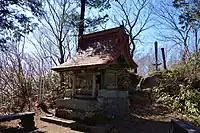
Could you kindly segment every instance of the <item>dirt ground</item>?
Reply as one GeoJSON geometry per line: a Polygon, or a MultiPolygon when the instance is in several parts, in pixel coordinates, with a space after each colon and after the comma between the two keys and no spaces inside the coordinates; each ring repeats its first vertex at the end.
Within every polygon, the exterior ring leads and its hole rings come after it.
{"type": "MultiPolygon", "coordinates": [[[[188,120],[187,117],[174,111],[167,107],[163,105],[159,104],[151,104],[148,100],[140,100],[136,98],[131,101],[132,105],[130,109],[131,114],[123,119],[124,120],[115,120],[108,122],[111,123],[113,128],[110,131],[110,133],[165,133],[169,132],[170,126],[170,120],[173,118],[180,118],[188,120]]],[[[38,128],[37,133],[82,133],[84,132],[72,130],[71,128],[67,127],[63,127],[58,125],[45,122],[44,122],[40,120],[40,116],[45,114],[41,114],[41,112],[36,111],[35,121],[36,123],[36,127],[38,128]]],[[[19,127],[18,124],[19,120],[15,120],[13,121],[0,123],[0,133],[22,133],[22,131],[19,127]]],[[[97,131],[94,133],[101,133],[101,131],[97,131]]]]}
{"type": "MultiPolygon", "coordinates": [[[[170,127],[170,120],[173,118],[182,118],[187,119],[185,116],[171,111],[170,109],[165,106],[157,104],[154,104],[150,105],[135,105],[131,110],[131,115],[128,116],[122,120],[116,120],[109,122],[112,123],[113,127],[111,132],[114,133],[166,133],[169,131],[170,127]]],[[[45,122],[41,121],[39,118],[41,114],[40,113],[36,113],[35,119],[37,130],[38,133],[82,133],[84,132],[72,130],[68,127],[63,127],[58,125],[45,122]]],[[[0,133],[19,133],[24,132],[19,128],[18,124],[19,120],[15,120],[13,121],[0,123],[0,133]]]]}
{"type": "MultiPolygon", "coordinates": [[[[35,124],[37,129],[36,129],[34,133],[84,133],[82,132],[73,130],[67,127],[65,127],[58,125],[50,123],[45,122],[40,120],[40,115],[44,115],[44,114],[38,111],[37,110],[35,117],[35,124]]],[[[4,122],[0,123],[0,133],[23,133],[24,131],[20,128],[19,124],[20,120],[15,120],[8,122],[4,122]]]]}
{"type": "Polygon", "coordinates": [[[80,131],[76,131],[66,127],[61,126],[54,124],[49,123],[41,121],[39,121],[37,127],[38,129],[39,127],[39,131],[37,132],[46,133],[84,133],[80,131]]]}

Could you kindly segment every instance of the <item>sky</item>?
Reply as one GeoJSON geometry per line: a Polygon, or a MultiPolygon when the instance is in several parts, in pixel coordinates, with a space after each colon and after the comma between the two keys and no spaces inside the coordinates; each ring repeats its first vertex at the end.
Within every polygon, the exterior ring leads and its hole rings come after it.
{"type": "MultiPolygon", "coordinates": [[[[161,0],[150,0],[152,5],[148,5],[152,8],[153,13],[151,15],[150,21],[147,26],[152,26],[148,30],[144,31],[139,37],[142,42],[143,43],[138,43],[136,47],[136,51],[134,57],[136,60],[141,57],[149,55],[149,56],[153,56],[152,58],[154,58],[154,41],[158,41],[159,53],[159,58],[160,62],[162,60],[160,48],[163,47],[166,49],[166,56],[167,60],[178,60],[180,55],[180,53],[178,49],[174,48],[171,51],[170,48],[171,48],[173,43],[168,41],[162,41],[159,35],[161,31],[164,35],[170,34],[174,34],[173,32],[167,29],[165,29],[157,22],[164,22],[163,20],[157,17],[154,13],[160,9],[160,4],[161,0]]],[[[115,19],[113,18],[117,18],[121,23],[120,16],[121,12],[116,9],[116,7],[108,10],[104,12],[100,12],[93,10],[86,9],[86,16],[90,16],[90,17],[99,15],[100,13],[103,14],[109,14],[109,20],[105,25],[101,25],[97,30],[103,30],[104,28],[108,29],[110,28],[117,27],[121,24],[112,23],[115,19]]],[[[134,21],[135,16],[134,18],[133,12],[134,14],[135,10],[131,5],[132,0],[127,0],[127,6],[128,6],[127,10],[130,11],[129,18],[133,20],[134,21]]],[[[145,10],[141,12],[141,16],[140,18],[141,22],[143,22],[146,17],[149,10],[147,7],[145,10]]],[[[32,44],[28,43],[27,42],[26,49],[29,52],[34,52],[35,50],[34,46],[32,44]]],[[[36,34],[37,36],[37,31],[35,31],[31,36],[30,34],[28,38],[34,41],[34,39],[33,34],[35,35],[36,34]]],[[[140,26],[142,23],[138,23],[138,25],[136,25],[134,29],[137,31],[140,26]]],[[[164,0],[169,4],[171,4],[172,0],[164,0]]],[[[110,4],[115,4],[115,2],[114,2],[110,4]]],[[[123,14],[121,17],[124,17],[123,14]]]]}
{"type": "MultiPolygon", "coordinates": [[[[142,47],[138,46],[137,47],[136,51],[142,51],[149,52],[150,48],[151,50],[151,44],[152,46],[155,40],[156,40],[154,36],[154,31],[156,31],[153,28],[149,29],[149,30],[142,33],[142,36],[139,37],[142,38],[142,42],[143,42],[141,46],[142,47]]],[[[101,26],[103,27],[98,27],[100,28],[96,30],[103,30],[103,28],[109,29],[110,28],[118,27],[120,24],[113,23],[111,19],[113,19],[113,16],[117,16],[117,15],[114,9],[112,8],[108,10],[102,13],[103,12],[99,13],[99,12],[94,10],[90,11],[91,10],[87,9],[86,10],[86,16],[92,17],[93,16],[97,16],[97,13],[99,16],[99,14],[103,15],[104,14],[109,14],[109,16],[110,20],[104,25],[101,26]],[[87,11],[88,10],[88,13],[87,11]]],[[[29,52],[34,52],[34,46],[28,43],[26,46],[26,50],[29,52]]],[[[34,33],[29,35],[28,38],[34,41],[34,35],[38,33],[37,32],[36,30],[34,33]]],[[[132,1],[130,0],[128,0],[127,4],[129,4],[129,1],[132,1]]],[[[136,28],[134,29],[137,29],[137,25],[136,28]]],[[[130,9],[132,8],[130,7],[129,7],[130,9]]]]}
{"type": "MultiPolygon", "coordinates": [[[[159,49],[162,47],[166,48],[164,49],[169,49],[171,44],[168,44],[172,42],[168,42],[162,41],[161,40],[159,36],[160,33],[158,32],[162,32],[166,34],[172,34],[167,29],[158,31],[158,24],[159,26],[158,20],[161,21],[162,21],[161,19],[156,16],[155,16],[154,12],[160,8],[159,3],[160,5],[161,0],[148,0],[152,3],[149,3],[144,10],[141,11],[141,15],[140,19],[141,23],[143,23],[145,18],[147,17],[148,12],[152,12],[151,14],[150,21],[148,22],[146,27],[152,27],[147,30],[141,33],[141,34],[139,37],[142,42],[137,44],[135,53],[135,57],[139,57],[150,53],[154,50],[154,42],[157,41],[159,49]],[[152,11],[151,11],[147,8],[153,8],[152,11]]],[[[119,24],[113,23],[115,17],[117,18],[119,22],[121,22],[120,15],[120,14],[124,15],[120,12],[117,12],[117,8],[113,6],[114,7],[104,13],[110,14],[109,15],[109,21],[105,24],[106,29],[113,28],[119,26],[119,24]]],[[[130,11],[129,17],[133,22],[135,18],[136,17],[131,14],[136,13],[135,10],[136,10],[131,2],[133,0],[127,0],[127,4],[126,2],[129,12],[130,11]]],[[[137,23],[134,29],[136,30],[137,32],[140,27],[140,22],[138,23],[137,23]]],[[[173,2],[170,0],[163,0],[170,4],[173,2]]],[[[169,55],[171,51],[167,51],[166,55],[169,55]]],[[[110,4],[112,4],[116,5],[116,3],[114,2],[110,4]]]]}

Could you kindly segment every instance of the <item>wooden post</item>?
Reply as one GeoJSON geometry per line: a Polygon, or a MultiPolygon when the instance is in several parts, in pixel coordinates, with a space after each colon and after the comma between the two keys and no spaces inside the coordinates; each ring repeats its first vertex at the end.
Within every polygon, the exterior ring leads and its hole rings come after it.
{"type": "Polygon", "coordinates": [[[21,126],[25,128],[24,129],[26,132],[31,131],[33,131],[35,128],[35,123],[34,118],[35,112],[34,114],[30,113],[32,114],[25,114],[20,117],[21,122],[20,123],[21,126]]]}
{"type": "Polygon", "coordinates": [[[158,45],[157,40],[154,44],[155,48],[155,64],[152,65],[155,65],[156,69],[157,72],[158,70],[158,66],[162,64],[160,63],[158,63],[158,45]]]}
{"type": "Polygon", "coordinates": [[[75,82],[76,78],[75,73],[73,73],[72,76],[72,98],[74,98],[75,94],[75,84],[76,80],[75,82]]]}
{"type": "Polygon", "coordinates": [[[95,97],[96,85],[96,77],[95,73],[93,73],[92,80],[92,97],[95,97]]]}
{"type": "Polygon", "coordinates": [[[101,76],[100,89],[105,89],[104,86],[104,80],[105,76],[104,78],[105,72],[105,70],[101,70],[100,75],[101,76]]]}
{"type": "Polygon", "coordinates": [[[155,47],[155,62],[156,70],[158,70],[158,45],[157,41],[154,43],[155,47]]]}
{"type": "Polygon", "coordinates": [[[163,65],[165,70],[167,70],[166,64],[166,60],[164,50],[164,48],[161,48],[162,55],[163,59],[163,65]]]}

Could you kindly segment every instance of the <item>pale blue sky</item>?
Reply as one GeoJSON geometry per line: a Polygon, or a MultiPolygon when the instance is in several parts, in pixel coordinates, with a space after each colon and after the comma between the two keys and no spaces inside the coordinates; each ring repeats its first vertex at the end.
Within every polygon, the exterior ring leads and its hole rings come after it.
{"type": "MultiPolygon", "coordinates": [[[[178,49],[174,49],[174,51],[168,51],[172,45],[172,42],[168,42],[160,41],[159,38],[159,34],[158,29],[159,23],[157,23],[158,20],[161,21],[158,17],[153,14],[152,15],[152,21],[148,24],[150,25],[154,25],[154,26],[147,30],[143,32],[140,36],[141,39],[143,43],[138,45],[137,44],[136,51],[135,55],[137,59],[140,55],[141,56],[148,54],[152,54],[154,51],[154,42],[157,41],[158,41],[159,47],[159,54],[160,52],[160,48],[163,47],[167,49],[167,51],[166,53],[167,59],[171,59],[171,56],[173,53],[174,59],[177,59],[179,55],[179,53],[178,49]]],[[[162,0],[152,0],[152,3],[154,7],[153,10],[158,10],[160,7],[160,1],[162,0]]],[[[107,29],[115,27],[120,25],[113,24],[110,20],[106,23],[105,28],[107,29]]],[[[29,52],[35,52],[34,47],[32,44],[28,43],[27,42],[26,49],[29,52]]],[[[117,12],[114,12],[114,10],[112,8],[105,12],[108,13],[111,18],[112,18],[113,15],[117,15],[117,12]]],[[[164,34],[171,34],[171,31],[170,31],[166,29],[165,30],[161,29],[160,32],[162,32],[164,34]]],[[[99,13],[96,11],[94,11],[92,15],[90,11],[90,14],[85,14],[89,16],[96,15],[99,13]]],[[[172,1],[170,0],[165,0],[171,4],[172,1]]],[[[33,39],[32,35],[30,35],[29,38],[33,39]]],[[[37,34],[36,32],[32,34],[37,34]]],[[[161,59],[161,55],[159,58],[161,59]]],[[[98,29],[101,30],[102,28],[98,29]]],[[[128,0],[130,1],[132,0],[128,0]]],[[[87,10],[85,11],[87,12],[87,10]]],[[[143,15],[145,15],[144,13],[143,15]]]]}

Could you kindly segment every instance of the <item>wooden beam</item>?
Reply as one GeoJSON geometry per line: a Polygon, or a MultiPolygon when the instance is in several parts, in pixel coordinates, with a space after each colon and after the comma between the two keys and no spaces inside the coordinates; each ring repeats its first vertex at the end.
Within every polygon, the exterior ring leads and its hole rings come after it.
{"type": "Polygon", "coordinates": [[[92,82],[92,97],[95,97],[96,85],[96,75],[97,74],[93,73],[92,82]]]}
{"type": "Polygon", "coordinates": [[[76,80],[75,82],[76,78],[76,77],[74,73],[72,75],[72,98],[74,98],[75,94],[75,86],[76,80]]]}
{"type": "Polygon", "coordinates": [[[120,27],[116,27],[118,28],[114,28],[101,31],[97,32],[84,35],[81,37],[85,40],[86,39],[93,39],[102,38],[107,37],[105,38],[113,36],[114,38],[115,34],[117,37],[119,35],[120,27]]]}

